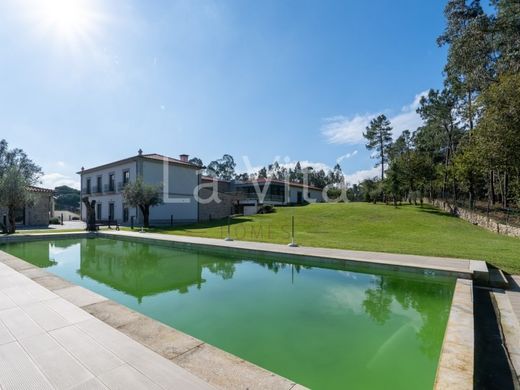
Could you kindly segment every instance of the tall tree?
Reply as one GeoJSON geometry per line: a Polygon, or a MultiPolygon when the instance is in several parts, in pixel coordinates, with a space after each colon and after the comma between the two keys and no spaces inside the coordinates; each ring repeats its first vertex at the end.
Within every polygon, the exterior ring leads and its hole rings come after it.
{"type": "Polygon", "coordinates": [[[475,121],[478,113],[475,107],[475,100],[478,95],[494,78],[494,54],[492,42],[492,37],[490,33],[492,24],[491,20],[484,12],[478,0],[471,1],[468,5],[467,0],[449,0],[445,8],[445,13],[447,24],[444,33],[436,40],[440,46],[448,44],[448,59],[445,69],[446,78],[445,83],[457,98],[457,107],[463,120],[463,124],[468,127],[470,132],[473,130],[475,121]]]}
{"type": "Polygon", "coordinates": [[[197,157],[192,157],[194,158],[189,159],[189,163],[196,165],[200,167],[203,167],[203,163],[201,159],[197,157]]]}
{"type": "Polygon", "coordinates": [[[441,91],[435,90],[430,90],[427,96],[421,98],[420,105],[417,111],[425,123],[424,129],[428,129],[439,143],[441,147],[440,152],[443,159],[443,174],[442,197],[446,199],[450,177],[452,178],[452,195],[456,198],[456,183],[453,176],[450,176],[453,159],[460,140],[463,133],[461,129],[458,125],[455,109],[456,99],[450,90],[446,89],[441,91]]]}
{"type": "Polygon", "coordinates": [[[511,74],[520,72],[520,2],[517,0],[491,0],[496,9],[496,16],[493,28],[493,41],[495,45],[495,50],[499,57],[497,63],[497,72],[504,74],[509,73],[511,74]]]}
{"type": "Polygon", "coordinates": [[[383,114],[371,120],[370,124],[366,128],[366,132],[362,134],[367,140],[366,148],[369,150],[375,150],[377,153],[378,162],[375,167],[381,166],[381,180],[384,180],[384,166],[388,159],[388,151],[392,141],[392,130],[391,123],[384,114],[383,114]]]}
{"type": "Polygon", "coordinates": [[[226,180],[232,180],[235,175],[235,170],[236,164],[232,156],[228,154],[224,154],[222,158],[209,163],[207,168],[207,172],[209,176],[217,177],[226,180]]]}

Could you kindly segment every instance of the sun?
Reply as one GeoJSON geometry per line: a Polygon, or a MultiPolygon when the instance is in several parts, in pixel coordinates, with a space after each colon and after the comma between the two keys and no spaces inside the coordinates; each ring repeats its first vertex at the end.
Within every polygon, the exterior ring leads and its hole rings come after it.
{"type": "Polygon", "coordinates": [[[33,9],[33,13],[38,25],[44,33],[53,35],[56,39],[67,42],[69,44],[75,46],[79,45],[83,41],[88,41],[95,32],[101,19],[99,14],[94,8],[94,1],[90,0],[41,0],[36,2],[37,6],[33,9]]]}

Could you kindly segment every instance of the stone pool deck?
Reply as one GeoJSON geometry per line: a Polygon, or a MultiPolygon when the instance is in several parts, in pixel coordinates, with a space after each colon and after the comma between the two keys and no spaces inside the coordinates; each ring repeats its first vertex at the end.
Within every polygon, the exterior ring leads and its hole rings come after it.
{"type": "MultiPolygon", "coordinates": [[[[0,252],[0,389],[7,389],[201,389],[214,389],[211,385],[106,324],[75,305],[70,301],[99,302],[107,299],[94,294],[86,295],[72,287],[64,287],[62,296],[49,290],[7,265],[17,263],[13,258],[0,252]]],[[[34,275],[41,270],[28,267],[34,275]]]]}

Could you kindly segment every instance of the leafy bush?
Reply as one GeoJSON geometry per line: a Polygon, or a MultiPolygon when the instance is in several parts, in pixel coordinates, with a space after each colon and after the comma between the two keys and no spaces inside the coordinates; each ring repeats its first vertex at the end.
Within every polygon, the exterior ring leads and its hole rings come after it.
{"type": "Polygon", "coordinates": [[[79,221],[80,220],[79,217],[74,216],[73,218],[72,216],[72,221],[79,221]]]}
{"type": "Polygon", "coordinates": [[[58,217],[54,217],[49,220],[49,224],[54,225],[60,225],[61,223],[59,218],[58,217]]]}
{"type": "Polygon", "coordinates": [[[275,212],[275,209],[273,205],[266,204],[261,206],[258,211],[258,214],[267,214],[275,212]]]}

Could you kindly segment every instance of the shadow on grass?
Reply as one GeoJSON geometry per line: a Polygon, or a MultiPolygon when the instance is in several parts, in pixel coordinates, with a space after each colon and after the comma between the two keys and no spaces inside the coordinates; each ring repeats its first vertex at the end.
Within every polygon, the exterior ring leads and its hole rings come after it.
{"type": "Polygon", "coordinates": [[[426,207],[419,209],[421,213],[422,212],[431,214],[445,217],[458,218],[457,215],[449,213],[445,211],[435,208],[431,206],[426,207]]]}
{"type": "MultiPolygon", "coordinates": [[[[224,227],[228,225],[228,218],[224,218],[222,219],[214,220],[185,225],[182,225],[170,227],[157,227],[150,229],[156,232],[173,232],[177,231],[200,230],[204,229],[213,228],[224,227]]],[[[240,224],[246,222],[252,221],[252,218],[242,217],[232,218],[230,221],[230,225],[235,225],[240,224]]]]}

